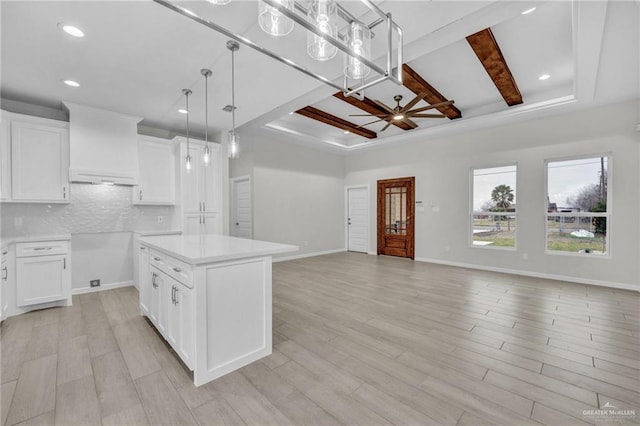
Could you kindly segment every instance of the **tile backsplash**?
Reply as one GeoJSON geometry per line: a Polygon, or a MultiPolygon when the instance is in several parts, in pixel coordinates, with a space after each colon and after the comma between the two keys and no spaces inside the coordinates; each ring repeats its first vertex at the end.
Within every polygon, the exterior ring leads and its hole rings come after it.
{"type": "Polygon", "coordinates": [[[5,238],[33,235],[94,233],[107,232],[124,232],[136,230],[168,230],[173,229],[174,206],[137,206],[132,204],[132,187],[82,184],[70,184],[70,204],[50,204],[2,203],[0,209],[2,230],[1,235],[5,238]],[[163,217],[162,223],[158,223],[158,215],[163,217]]]}

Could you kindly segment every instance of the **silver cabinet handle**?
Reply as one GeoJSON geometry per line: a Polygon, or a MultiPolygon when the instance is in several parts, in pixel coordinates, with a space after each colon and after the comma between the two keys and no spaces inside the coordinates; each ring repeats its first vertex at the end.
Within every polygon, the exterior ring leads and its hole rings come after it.
{"type": "Polygon", "coordinates": [[[66,269],[66,257],[64,257],[63,260],[63,269],[66,269]]]}
{"type": "Polygon", "coordinates": [[[66,186],[63,186],[63,199],[66,199],[66,186]]]}
{"type": "Polygon", "coordinates": [[[203,220],[203,224],[206,224],[206,216],[204,215],[202,216],[203,220]]]}
{"type": "Polygon", "coordinates": [[[173,267],[172,269],[176,272],[182,272],[182,269],[177,267],[173,267]]]}
{"type": "Polygon", "coordinates": [[[141,247],[138,249],[142,250],[146,250],[146,247],[141,247]]]}
{"type": "Polygon", "coordinates": [[[8,251],[3,251],[2,254],[3,256],[8,254],[8,251]]]}
{"type": "Polygon", "coordinates": [[[156,261],[158,261],[162,260],[162,259],[158,257],[156,257],[152,258],[156,261]]]}
{"type": "Polygon", "coordinates": [[[174,305],[178,306],[177,305],[179,304],[179,300],[177,294],[179,292],[179,288],[175,287],[174,290],[175,288],[174,305]]]}
{"type": "Polygon", "coordinates": [[[34,247],[34,249],[35,251],[50,250],[53,248],[51,247],[34,247]]]}
{"type": "Polygon", "coordinates": [[[8,270],[6,266],[2,268],[3,273],[4,273],[2,277],[3,278],[1,279],[6,281],[8,277],[8,270]]]}
{"type": "Polygon", "coordinates": [[[140,190],[139,193],[139,200],[142,201],[142,190],[140,190]]]}
{"type": "Polygon", "coordinates": [[[172,304],[176,305],[175,304],[175,293],[176,289],[175,286],[172,286],[172,295],[171,293],[172,304]]]}

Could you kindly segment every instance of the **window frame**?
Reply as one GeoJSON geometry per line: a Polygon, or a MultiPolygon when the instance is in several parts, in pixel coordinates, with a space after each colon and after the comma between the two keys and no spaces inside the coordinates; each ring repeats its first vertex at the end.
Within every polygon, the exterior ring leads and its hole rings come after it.
{"type": "Polygon", "coordinates": [[[543,204],[544,220],[544,251],[545,255],[566,256],[593,259],[612,259],[612,254],[611,233],[612,229],[611,220],[613,213],[612,192],[613,194],[613,156],[611,152],[601,152],[581,155],[546,158],[544,161],[544,200],[543,204]],[[548,174],[550,162],[572,161],[577,160],[602,158],[601,157],[607,158],[607,212],[591,212],[557,213],[549,213],[548,208],[549,178],[548,174]],[[548,247],[548,222],[550,216],[557,217],[592,217],[597,216],[606,218],[606,230],[605,245],[607,249],[604,254],[584,253],[556,250],[550,250],[548,247]]]}
{"type": "MultiPolygon", "coordinates": [[[[495,246],[490,244],[486,245],[478,245],[474,244],[474,237],[473,233],[475,212],[473,207],[474,201],[474,193],[475,189],[474,180],[474,171],[478,170],[508,167],[515,167],[516,182],[515,185],[516,201],[518,198],[518,174],[519,167],[518,162],[507,162],[503,163],[489,163],[491,165],[471,166],[469,170],[469,208],[468,219],[469,223],[468,234],[468,246],[475,249],[484,249],[506,251],[516,252],[518,248],[519,233],[517,224],[518,222],[518,208],[514,213],[516,224],[514,243],[513,247],[505,246],[495,246]]],[[[489,216],[499,216],[504,215],[504,212],[489,212],[489,216]]],[[[485,215],[487,212],[483,212],[485,215]]]]}

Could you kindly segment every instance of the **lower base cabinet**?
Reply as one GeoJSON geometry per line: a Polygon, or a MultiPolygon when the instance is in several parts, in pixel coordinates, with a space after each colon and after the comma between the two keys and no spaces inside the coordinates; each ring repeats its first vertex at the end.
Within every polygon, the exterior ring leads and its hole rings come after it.
{"type": "Polygon", "coordinates": [[[63,300],[71,301],[71,276],[68,255],[69,249],[67,241],[54,241],[50,242],[17,243],[16,248],[16,306],[21,307],[34,305],[63,300]]]}
{"type": "Polygon", "coordinates": [[[194,305],[193,290],[167,274],[155,266],[151,266],[149,271],[150,279],[143,282],[146,286],[151,297],[147,315],[157,329],[189,368],[194,370],[194,354],[195,350],[194,333],[194,305]]]}

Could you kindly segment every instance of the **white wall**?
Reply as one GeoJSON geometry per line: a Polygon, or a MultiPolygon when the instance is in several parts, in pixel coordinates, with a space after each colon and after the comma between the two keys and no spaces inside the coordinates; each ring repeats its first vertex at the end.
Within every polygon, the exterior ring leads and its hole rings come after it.
{"type": "MultiPolygon", "coordinates": [[[[583,282],[606,283],[639,289],[638,242],[640,235],[638,216],[639,191],[638,136],[636,131],[637,105],[636,101],[483,130],[408,144],[409,138],[394,147],[349,156],[346,160],[346,185],[370,184],[372,189],[371,200],[371,217],[376,218],[376,180],[406,176],[416,176],[416,201],[424,201],[425,212],[416,212],[416,259],[463,264],[525,272],[534,275],[562,276],[583,282]],[[545,253],[545,223],[546,191],[544,187],[545,159],[598,153],[612,152],[611,189],[613,196],[611,228],[611,258],[564,256],[545,253]],[[516,252],[469,246],[470,168],[487,167],[515,162],[518,166],[518,231],[516,252]],[[528,259],[522,259],[526,252],[528,259]]],[[[372,219],[371,230],[371,252],[376,250],[376,228],[372,219]]]]}
{"type": "Polygon", "coordinates": [[[243,151],[240,161],[230,161],[231,177],[235,177],[250,174],[252,178],[253,223],[253,237],[257,239],[299,245],[300,251],[285,256],[319,253],[344,249],[344,158],[338,155],[309,149],[298,145],[289,140],[291,136],[268,130],[256,130],[242,132],[242,142],[253,148],[251,152],[243,151]]]}

